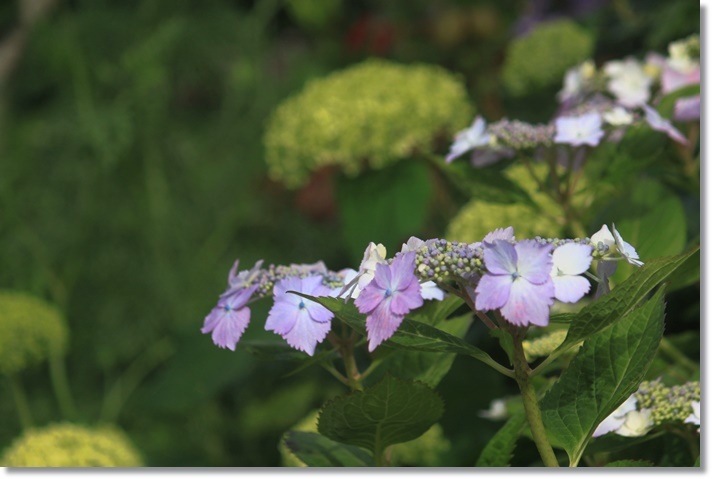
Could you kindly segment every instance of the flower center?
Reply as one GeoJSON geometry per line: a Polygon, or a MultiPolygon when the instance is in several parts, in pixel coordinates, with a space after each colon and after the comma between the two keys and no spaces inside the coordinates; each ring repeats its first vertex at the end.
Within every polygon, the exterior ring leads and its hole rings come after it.
{"type": "Polygon", "coordinates": [[[231,306],[229,305],[225,305],[224,308],[225,311],[228,312],[232,310],[231,306]]]}
{"type": "Polygon", "coordinates": [[[385,293],[385,297],[388,297],[392,295],[392,292],[390,288],[388,289],[386,289],[385,293]]]}
{"type": "Polygon", "coordinates": [[[299,309],[304,309],[306,307],[304,301],[302,301],[304,300],[300,301],[299,306],[298,304],[299,309]]]}
{"type": "Polygon", "coordinates": [[[520,276],[518,272],[516,271],[512,273],[511,272],[511,276],[513,279],[514,280],[518,279],[520,276]]]}

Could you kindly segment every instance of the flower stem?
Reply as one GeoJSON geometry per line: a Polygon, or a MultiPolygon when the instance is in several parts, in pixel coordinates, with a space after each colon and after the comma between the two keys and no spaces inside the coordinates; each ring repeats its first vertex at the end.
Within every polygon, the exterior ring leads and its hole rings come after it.
{"type": "Polygon", "coordinates": [[[70,388],[68,382],[63,357],[55,353],[50,355],[49,360],[50,377],[53,389],[61,412],[65,419],[76,419],[76,410],[70,388]]]}
{"type": "Polygon", "coordinates": [[[15,375],[9,375],[7,376],[16,406],[20,423],[23,429],[27,429],[33,427],[33,419],[21,381],[15,375]]]}
{"type": "Polygon", "coordinates": [[[514,355],[513,356],[515,375],[522,396],[525,412],[532,434],[534,441],[545,466],[550,467],[560,467],[557,460],[552,447],[548,440],[542,418],[535,390],[531,382],[531,371],[525,357],[522,345],[523,330],[520,329],[513,332],[514,355]]]}

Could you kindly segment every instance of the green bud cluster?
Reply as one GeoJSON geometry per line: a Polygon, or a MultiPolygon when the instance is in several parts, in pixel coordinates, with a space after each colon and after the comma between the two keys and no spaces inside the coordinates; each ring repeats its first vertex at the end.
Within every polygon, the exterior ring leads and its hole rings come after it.
{"type": "Polygon", "coordinates": [[[87,427],[69,423],[57,423],[41,428],[34,428],[26,431],[10,445],[0,460],[1,465],[12,467],[137,467],[142,465],[141,457],[126,435],[114,426],[87,427]]]}
{"type": "Polygon", "coordinates": [[[504,119],[492,124],[491,124],[488,131],[497,138],[497,144],[517,150],[532,149],[540,146],[549,147],[553,145],[553,141],[555,134],[555,128],[554,124],[531,124],[517,120],[512,120],[504,119]]]}
{"type": "Polygon", "coordinates": [[[421,248],[416,251],[416,275],[422,280],[442,281],[453,278],[469,278],[475,275],[484,273],[483,250],[479,244],[475,245],[442,239],[428,240],[421,248]]]}
{"type": "Polygon", "coordinates": [[[573,67],[590,57],[593,51],[594,39],[586,30],[569,20],[558,20],[540,24],[529,33],[512,41],[508,48],[502,71],[502,78],[505,88],[514,96],[523,96],[540,88],[556,85],[560,85],[561,79],[569,68],[573,67]]]}
{"type": "Polygon", "coordinates": [[[531,340],[523,340],[522,345],[527,362],[540,357],[546,357],[562,344],[568,332],[567,330],[556,330],[531,340]]]}
{"type": "Polygon", "coordinates": [[[265,137],[266,156],[270,177],[292,188],[300,187],[307,181],[311,172],[328,165],[339,165],[346,174],[353,176],[368,168],[380,169],[417,151],[428,153],[433,151],[435,138],[448,137],[468,124],[473,114],[465,87],[459,78],[439,67],[430,65],[402,65],[378,59],[372,59],[308,83],[302,92],[288,99],[277,108],[268,122],[265,137]]]}
{"type": "Polygon", "coordinates": [[[53,306],[43,300],[22,292],[6,291],[0,291],[0,373],[11,374],[40,363],[53,354],[63,354],[66,350],[68,339],[68,329],[59,311],[53,306]]]}
{"type": "Polygon", "coordinates": [[[693,381],[680,385],[669,387],[665,386],[660,379],[653,381],[643,381],[635,395],[638,402],[638,409],[646,408],[650,409],[652,418],[656,425],[658,425],[668,422],[684,422],[687,417],[693,412],[691,405],[691,401],[700,401],[700,385],[699,381],[693,381]]]}

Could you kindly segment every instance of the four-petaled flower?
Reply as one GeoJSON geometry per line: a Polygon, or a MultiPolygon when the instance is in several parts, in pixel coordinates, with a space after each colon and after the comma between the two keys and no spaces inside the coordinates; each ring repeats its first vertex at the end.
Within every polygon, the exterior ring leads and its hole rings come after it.
{"type": "Polygon", "coordinates": [[[634,247],[630,244],[625,242],[613,223],[613,233],[608,229],[607,225],[603,225],[598,232],[591,236],[591,241],[594,245],[601,243],[610,247],[615,246],[618,252],[630,263],[636,266],[641,266],[645,263],[639,260],[639,256],[634,247]]]}
{"type": "Polygon", "coordinates": [[[589,145],[594,146],[598,145],[604,134],[602,128],[602,119],[600,113],[592,112],[576,117],[560,117],[556,119],[556,135],[554,139],[555,143],[569,144],[573,146],[589,145]]]}
{"type": "Polygon", "coordinates": [[[490,141],[490,136],[486,131],[486,123],[482,117],[477,116],[470,127],[457,133],[455,137],[455,141],[451,146],[450,151],[444,160],[449,163],[466,152],[475,148],[488,145],[490,141]]]}
{"type": "Polygon", "coordinates": [[[546,326],[549,320],[549,307],[553,305],[555,288],[550,275],[552,267],[551,251],[554,246],[540,244],[533,240],[523,240],[514,245],[504,240],[497,240],[492,243],[484,242],[484,261],[487,271],[480,280],[476,290],[476,308],[481,311],[499,309],[504,319],[515,325],[526,326],[530,324],[546,326]]]}
{"type": "Polygon", "coordinates": [[[205,334],[212,332],[212,337],[213,341],[218,347],[227,348],[234,351],[239,340],[250,321],[251,311],[246,305],[252,295],[258,287],[258,284],[244,289],[234,291],[230,294],[221,296],[217,304],[206,317],[201,332],[205,334]]]}
{"type": "Polygon", "coordinates": [[[551,274],[555,290],[555,298],[559,301],[569,303],[577,303],[590,289],[590,284],[588,280],[580,275],[587,271],[591,264],[592,260],[592,246],[583,244],[573,243],[567,243],[556,248],[552,254],[553,266],[551,274]]]}
{"type": "Polygon", "coordinates": [[[331,328],[331,321],[333,313],[321,305],[289,291],[293,291],[316,297],[331,295],[331,290],[322,284],[322,276],[317,275],[303,278],[291,277],[283,279],[276,283],[274,287],[274,304],[269,313],[265,326],[266,330],[273,331],[283,337],[291,347],[306,352],[309,356],[313,355],[317,344],[324,340],[331,328]]]}
{"type": "Polygon", "coordinates": [[[355,305],[362,314],[367,314],[366,325],[369,341],[368,348],[371,352],[380,344],[392,336],[410,311],[423,305],[420,285],[415,274],[415,252],[408,252],[395,258],[390,265],[377,264],[374,279],[368,284],[355,301],[355,305]]]}

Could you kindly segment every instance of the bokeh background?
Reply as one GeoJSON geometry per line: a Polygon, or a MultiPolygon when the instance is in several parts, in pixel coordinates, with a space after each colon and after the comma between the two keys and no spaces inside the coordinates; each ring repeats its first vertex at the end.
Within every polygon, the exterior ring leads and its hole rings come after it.
{"type": "MultiPolygon", "coordinates": [[[[359,208],[339,208],[331,173],[317,173],[308,184],[293,191],[267,175],[264,140],[266,125],[277,106],[314,79],[373,57],[441,66],[460,77],[471,100],[462,111],[476,111],[492,121],[505,116],[532,121],[549,121],[565,69],[591,56],[599,62],[654,51],[665,53],[668,43],[699,31],[699,6],[694,2],[639,0],[432,1],[320,0],[6,0],[0,3],[0,289],[26,292],[56,305],[69,329],[65,364],[76,423],[116,423],[131,439],[148,466],[276,466],[283,463],[277,446],[282,433],[343,388],[324,371],[310,368],[291,375],[295,365],[260,360],[244,350],[220,350],[198,329],[226,284],[227,271],[237,257],[246,268],[259,259],[278,264],[324,260],[332,270],[358,266],[365,236],[394,250],[410,235],[439,236],[466,199],[443,190],[442,183],[430,182],[429,212],[410,231],[384,237],[359,208]],[[553,55],[549,44],[528,50],[517,63],[508,53],[517,39],[543,23],[557,20],[573,21],[585,38],[571,41],[570,52],[553,55]],[[350,241],[345,232],[362,217],[359,241],[350,241]]],[[[469,467],[500,424],[477,416],[491,399],[514,393],[514,386],[473,360],[460,357],[438,388],[447,406],[441,425],[449,445],[439,463],[469,467]]],[[[63,419],[46,364],[25,369],[20,376],[36,426],[63,419]]],[[[0,451],[22,431],[8,381],[0,381],[0,451]]],[[[270,304],[256,303],[245,339],[274,338],[260,327],[270,304]]],[[[672,331],[698,330],[699,309],[681,309],[672,331]]],[[[497,345],[475,325],[466,338],[497,356],[497,345]]],[[[518,451],[522,464],[534,461],[536,452],[533,448],[518,451]]],[[[699,234],[699,224],[688,224],[690,239],[699,234]]],[[[693,197],[687,202],[693,219],[698,205],[693,197]]],[[[678,304],[690,304],[683,291],[678,304]]]]}

